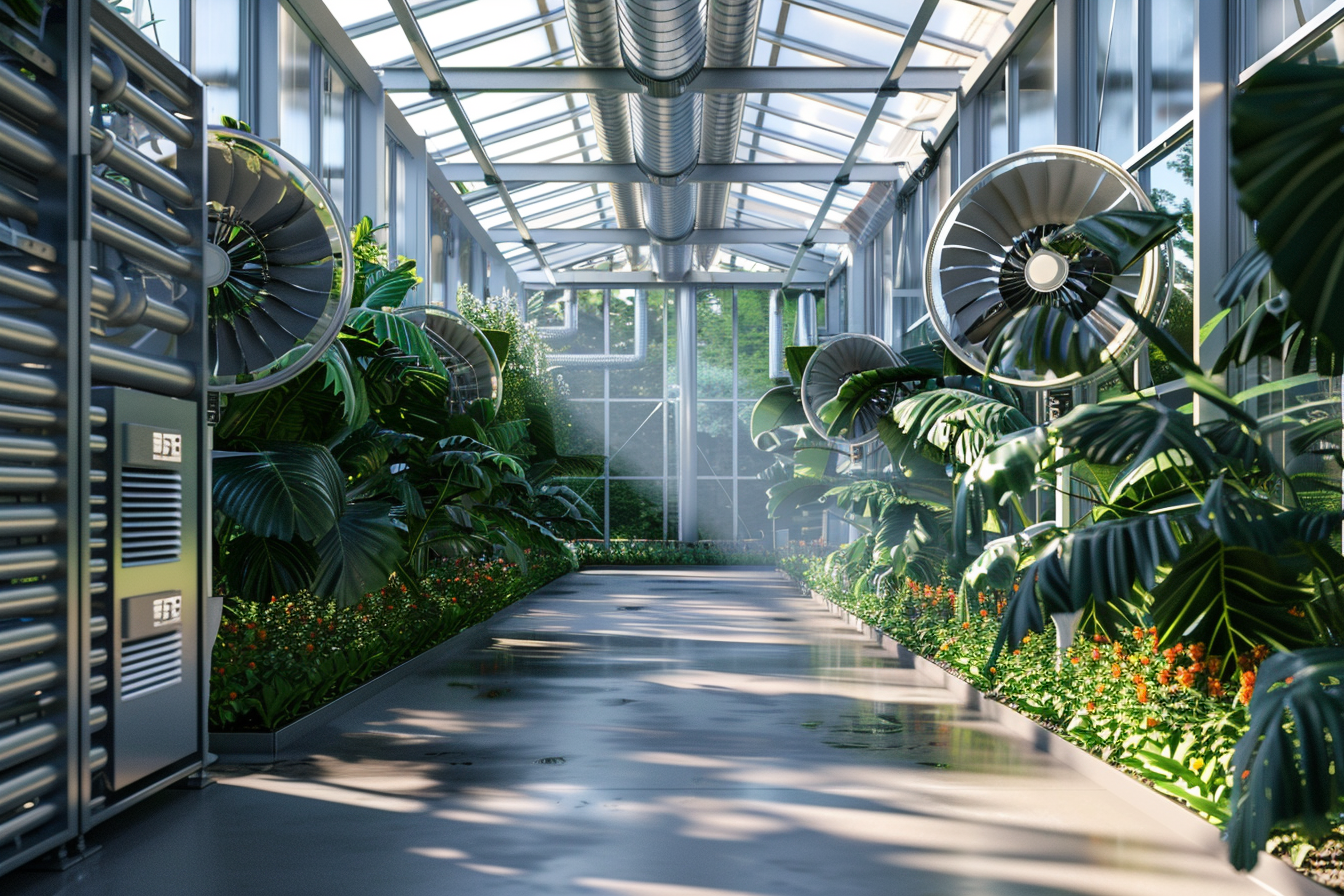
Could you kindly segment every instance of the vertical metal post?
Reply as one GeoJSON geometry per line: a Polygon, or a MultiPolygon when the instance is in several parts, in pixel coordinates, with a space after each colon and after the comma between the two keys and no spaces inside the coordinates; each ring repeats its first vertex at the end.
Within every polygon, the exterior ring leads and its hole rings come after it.
{"type": "Polygon", "coordinates": [[[1055,56],[1055,79],[1056,143],[1067,145],[1084,145],[1082,138],[1082,98],[1086,93],[1084,70],[1081,65],[1079,0],[1057,0],[1054,11],[1055,56]]]}
{"type": "Polygon", "coordinates": [[[1009,154],[1018,152],[1021,148],[1020,143],[1020,87],[1019,83],[1020,65],[1020,58],[1015,51],[1008,59],[1004,69],[1006,108],[1005,112],[1009,154]]]}
{"type": "Polygon", "coordinates": [[[698,471],[697,432],[698,426],[697,403],[697,333],[696,296],[694,286],[680,284],[676,289],[677,358],[680,399],[678,410],[678,541],[693,543],[698,540],[698,471]]]}
{"type": "Polygon", "coordinates": [[[280,7],[278,0],[259,0],[252,7],[251,35],[252,71],[254,79],[248,86],[248,112],[252,117],[249,123],[255,134],[274,141],[280,134],[279,84],[279,67],[280,55],[283,50],[279,44],[279,16],[288,13],[280,7]]]}
{"type": "MultiPolygon", "coordinates": [[[[959,89],[956,95],[958,115],[958,126],[957,149],[958,158],[956,187],[968,179],[978,169],[978,159],[977,148],[980,138],[980,130],[978,116],[980,105],[979,99],[969,101],[959,89]]],[[[908,216],[905,226],[909,226],[908,216]]]]}
{"type": "MultiPolygon", "coordinates": [[[[1229,103],[1228,71],[1229,29],[1227,4],[1221,0],[1197,0],[1195,11],[1194,74],[1194,213],[1193,256],[1194,328],[1195,334],[1220,311],[1214,297],[1217,284],[1228,268],[1231,219],[1228,145],[1229,103]]],[[[1206,367],[1221,352],[1226,340],[1225,328],[1219,327],[1201,344],[1196,336],[1194,359],[1206,367]]],[[[1197,423],[1221,417],[1213,405],[1197,395],[1195,399],[1194,419],[1197,423]]]]}

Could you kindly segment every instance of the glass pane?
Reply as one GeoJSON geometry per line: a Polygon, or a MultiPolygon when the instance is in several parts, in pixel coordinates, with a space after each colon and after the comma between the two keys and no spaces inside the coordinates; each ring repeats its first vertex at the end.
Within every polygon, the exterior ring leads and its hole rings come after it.
{"type": "MultiPolygon", "coordinates": [[[[663,292],[651,290],[646,299],[647,354],[644,364],[635,369],[615,369],[610,372],[610,393],[612,397],[643,397],[656,398],[662,396],[663,350],[663,292]]],[[[612,291],[610,349],[615,354],[632,354],[634,350],[634,291],[612,291]]]]}
{"type": "Polygon", "coordinates": [[[717,401],[711,402],[701,401],[698,408],[697,422],[698,476],[731,476],[733,472],[733,403],[717,401]]]}
{"type": "MultiPolygon", "coordinates": [[[[1163,327],[1191,352],[1194,344],[1193,291],[1193,139],[1187,139],[1170,154],[1149,168],[1151,183],[1150,196],[1158,208],[1181,216],[1182,228],[1172,241],[1172,296],[1163,327]]],[[[1180,378],[1158,351],[1150,348],[1151,371],[1155,384],[1180,378]]]]}
{"type": "Polygon", "coordinates": [[[241,14],[238,0],[212,0],[212,2],[197,4],[195,11],[196,24],[195,73],[206,85],[206,112],[207,124],[219,124],[223,116],[240,117],[240,63],[241,41],[240,36],[241,14]]]}
{"type": "Polygon", "coordinates": [[[564,424],[557,424],[557,439],[561,444],[561,452],[569,454],[606,454],[604,427],[605,423],[604,403],[599,401],[568,402],[569,420],[564,424]]]}
{"type": "Polygon", "coordinates": [[[698,484],[698,524],[699,538],[715,540],[731,540],[735,537],[734,528],[734,515],[732,503],[733,481],[729,479],[699,479],[698,484]]]}
{"type": "Polygon", "coordinates": [[[1134,129],[1134,105],[1136,74],[1136,48],[1133,34],[1134,18],[1134,0],[1098,0],[1096,59],[1097,63],[1096,86],[1099,125],[1096,140],[1098,151],[1117,160],[1126,160],[1137,151],[1134,129]]]}
{"type": "MultiPolygon", "coordinates": [[[[180,55],[179,19],[180,15],[180,4],[171,0],[161,0],[157,4],[151,0],[124,0],[113,4],[148,40],[154,43],[174,59],[178,59],[180,55]]],[[[229,52],[237,53],[237,44],[229,52]]],[[[237,21],[235,17],[234,29],[236,35],[237,21]]]]}
{"type": "Polygon", "coordinates": [[[663,424],[662,403],[657,401],[614,401],[609,403],[610,447],[609,451],[611,474],[619,476],[663,476],[663,424]]]}
{"type": "Polygon", "coordinates": [[[733,351],[732,296],[731,289],[713,291],[702,291],[698,294],[697,313],[697,393],[700,398],[731,398],[733,394],[733,351]]]}
{"type": "Polygon", "coordinates": [[[775,522],[767,517],[766,510],[767,500],[766,491],[767,483],[753,479],[738,480],[738,539],[763,540],[767,546],[773,544],[773,533],[775,522]]]}
{"type": "Polygon", "coordinates": [[[750,418],[755,402],[739,402],[737,415],[738,463],[737,475],[754,477],[772,465],[774,461],[774,456],[757,449],[752,441],[750,431],[750,418]]]}
{"type": "Polygon", "coordinates": [[[993,84],[985,90],[983,95],[988,109],[989,133],[989,148],[990,156],[986,163],[1007,155],[1009,151],[1007,108],[1003,76],[997,76],[993,84]]]}
{"type": "Polygon", "coordinates": [[[307,35],[282,6],[279,15],[279,118],[281,146],[305,166],[311,166],[312,145],[312,113],[310,97],[311,84],[312,44],[307,35]]]}
{"type": "Polygon", "coordinates": [[[1018,50],[1019,148],[1024,150],[1055,143],[1055,89],[1053,16],[1048,12],[1040,17],[1024,41],[1023,47],[1018,50]]]}
{"type": "Polygon", "coordinates": [[[1152,5],[1152,119],[1150,137],[1154,138],[1193,109],[1193,68],[1194,0],[1164,0],[1152,5]]]}
{"type": "MultiPolygon", "coordinates": [[[[1262,56],[1270,52],[1280,43],[1292,35],[1312,18],[1330,5],[1331,0],[1255,0],[1257,56],[1262,56]]],[[[1335,50],[1332,60],[1339,57],[1339,51],[1335,50]]]]}
{"type": "Polygon", "coordinates": [[[604,480],[597,478],[565,478],[560,481],[572,489],[591,506],[596,515],[597,532],[587,531],[582,537],[586,539],[602,540],[604,530],[606,485],[604,480]]]}
{"type": "MultiPolygon", "coordinates": [[[[738,289],[737,294],[737,335],[738,399],[756,399],[774,385],[769,376],[769,310],[771,290],[738,289]]],[[[786,332],[792,328],[793,320],[785,317],[784,328],[786,332]]]]}
{"type": "Polygon", "coordinates": [[[660,540],[664,538],[663,508],[663,482],[659,480],[613,480],[609,482],[610,504],[610,538],[615,539],[645,539],[660,540]]]}
{"type": "Polygon", "coordinates": [[[442,307],[446,306],[450,291],[448,279],[449,275],[448,254],[451,241],[452,215],[447,203],[434,189],[430,187],[430,256],[428,268],[429,290],[428,303],[442,307]]]}
{"type": "MultiPolygon", "coordinates": [[[[605,350],[605,335],[603,321],[603,290],[577,290],[576,295],[578,331],[575,338],[567,342],[553,341],[548,344],[549,352],[569,354],[602,354],[605,350]]],[[[571,398],[602,399],[604,395],[605,372],[597,369],[564,366],[561,362],[556,362],[560,366],[559,374],[571,398]]]]}
{"type": "Polygon", "coordinates": [[[323,88],[321,118],[321,177],[332,198],[336,210],[348,219],[346,204],[346,141],[345,118],[347,90],[345,82],[323,56],[323,88]]]}

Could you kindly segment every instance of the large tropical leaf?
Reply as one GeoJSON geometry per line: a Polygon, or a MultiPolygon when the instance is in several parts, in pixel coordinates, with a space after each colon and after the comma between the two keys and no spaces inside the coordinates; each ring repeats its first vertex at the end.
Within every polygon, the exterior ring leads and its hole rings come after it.
{"type": "Polygon", "coordinates": [[[490,345],[501,368],[506,364],[509,354],[512,337],[508,331],[496,329],[482,329],[482,334],[490,345]]]}
{"type": "Polygon", "coordinates": [[[894,482],[884,479],[864,479],[837,486],[826,493],[826,497],[835,499],[837,506],[842,510],[858,516],[875,518],[879,516],[888,505],[905,502],[905,497],[894,482]]]}
{"type": "Polygon", "coordinates": [[[1121,519],[1109,519],[1077,529],[1062,540],[1062,560],[1069,583],[1069,604],[1072,611],[1087,609],[1089,601],[1100,604],[1129,601],[1135,584],[1151,590],[1156,583],[1160,569],[1177,558],[1181,549],[1180,537],[1185,535],[1189,518],[1195,514],[1193,508],[1181,512],[1148,514],[1121,519]]]}
{"type": "Polygon", "coordinates": [[[298,541],[287,541],[244,534],[229,542],[221,559],[222,570],[231,587],[231,593],[245,600],[259,603],[308,589],[312,586],[317,571],[317,556],[311,545],[298,541]]]}
{"type": "Polygon", "coordinates": [[[797,388],[801,387],[802,377],[807,364],[811,357],[817,350],[817,346],[786,346],[785,352],[786,367],[794,387],[797,388]]]}
{"type": "Polygon", "coordinates": [[[830,438],[844,437],[850,434],[856,416],[866,408],[875,408],[878,414],[885,413],[892,405],[897,396],[939,375],[940,371],[910,366],[880,368],[856,373],[842,383],[835,397],[823,404],[817,411],[818,418],[827,425],[826,434],[830,438]]]}
{"type": "Polygon", "coordinates": [[[1344,345],[1344,217],[1340,213],[1344,200],[1344,68],[1280,63],[1267,66],[1252,78],[1231,104],[1232,177],[1238,189],[1238,205],[1257,222],[1256,240],[1271,255],[1273,272],[1287,290],[1291,307],[1311,334],[1325,334],[1334,346],[1344,345]]]}
{"type": "Polygon", "coordinates": [[[1327,837],[1336,823],[1344,794],[1344,649],[1315,648],[1269,656],[1260,666],[1250,704],[1251,726],[1238,742],[1233,758],[1232,816],[1226,828],[1230,859],[1236,869],[1253,869],[1273,830],[1293,826],[1312,839],[1327,837]]]}
{"type": "Polygon", "coordinates": [[[344,506],[345,477],[330,451],[321,445],[309,443],[265,443],[261,450],[244,452],[216,452],[213,463],[214,475],[213,498],[215,507],[251,534],[285,540],[297,538],[310,542],[322,536],[335,526],[344,506]]]}
{"type": "Polygon", "coordinates": [[[762,439],[775,430],[787,426],[803,426],[807,421],[803,407],[793,386],[779,386],[768,390],[754,405],[751,416],[750,429],[752,440],[760,450],[766,450],[762,445],[762,439]]]}
{"type": "Polygon", "coordinates": [[[969,465],[979,458],[989,446],[1006,436],[1031,427],[1031,421],[1017,408],[985,395],[958,389],[934,389],[914,395],[901,401],[891,412],[891,419],[901,430],[910,435],[916,448],[928,448],[941,461],[969,465]]]}
{"type": "Polygon", "coordinates": [[[391,312],[366,308],[357,308],[347,317],[347,325],[359,330],[370,330],[376,339],[396,346],[402,353],[414,357],[422,365],[447,380],[451,378],[432,342],[422,329],[409,319],[391,312]]]}
{"type": "Polygon", "coordinates": [[[358,294],[354,296],[354,304],[377,310],[395,309],[401,306],[410,290],[422,281],[416,274],[416,262],[412,260],[405,260],[396,267],[390,269],[381,265],[370,266],[368,272],[357,278],[358,294]]]}
{"type": "Polygon", "coordinates": [[[1028,633],[1042,633],[1045,629],[1045,616],[1073,612],[1069,594],[1069,584],[1057,545],[1053,543],[1046,546],[1038,557],[1024,571],[1017,590],[1010,592],[996,639],[984,667],[987,674],[994,668],[1003,649],[1009,645],[1017,645],[1028,633]]]}
{"type": "Polygon", "coordinates": [[[981,457],[961,478],[955,498],[953,527],[954,556],[968,556],[970,545],[983,535],[985,518],[1013,498],[1030,492],[1036,483],[1038,468],[1049,455],[1052,446],[1045,427],[1036,427],[1013,435],[981,457]]]}
{"type": "Polygon", "coordinates": [[[1083,241],[1109,258],[1118,272],[1124,272],[1149,251],[1167,240],[1180,230],[1181,222],[1180,216],[1159,211],[1135,210],[1112,210],[1082,219],[1053,233],[1046,242],[1054,246],[1067,242],[1070,237],[1080,237],[1083,241]]]}
{"type": "Polygon", "coordinates": [[[1042,305],[1026,308],[1006,321],[995,334],[987,355],[986,368],[991,374],[1017,379],[1021,378],[1021,373],[1029,371],[1043,377],[1087,376],[1099,370],[1107,361],[1103,353],[1108,343],[1091,328],[1062,308],[1042,305]]]}
{"type": "Polygon", "coordinates": [[[777,518],[781,515],[808,505],[822,502],[832,483],[822,480],[800,477],[796,477],[770,487],[767,491],[767,513],[770,518],[777,518]]]}
{"type": "Polygon", "coordinates": [[[1279,564],[1275,557],[1244,547],[1226,547],[1216,537],[1207,536],[1185,549],[1162,583],[1153,589],[1151,611],[1160,643],[1205,643],[1210,655],[1221,657],[1224,669],[1236,669],[1236,656],[1263,644],[1276,649],[1292,649],[1310,643],[1311,633],[1299,609],[1312,599],[1312,590],[1279,564]]]}
{"type": "Polygon", "coordinates": [[[1228,308],[1252,296],[1260,284],[1269,273],[1271,266],[1271,258],[1264,248],[1257,244],[1248,248],[1229,269],[1220,281],[1215,294],[1215,299],[1221,308],[1228,308]]]}
{"type": "Polygon", "coordinates": [[[1112,465],[1136,465],[1164,453],[1180,452],[1198,469],[1208,475],[1216,475],[1222,464],[1183,413],[1156,402],[1132,398],[1122,398],[1094,404],[1080,405],[1052,424],[1050,428],[1064,448],[1077,452],[1090,462],[1112,465]]]}
{"type": "Polygon", "coordinates": [[[312,589],[316,594],[337,601],[342,607],[356,603],[365,595],[386,585],[391,574],[405,556],[401,533],[389,517],[391,506],[380,502],[357,502],[347,506],[338,521],[315,545],[319,561],[318,575],[312,589]]]}
{"type": "Polygon", "coordinates": [[[1344,511],[1312,511],[1297,509],[1286,510],[1248,493],[1220,477],[1207,487],[1198,519],[1200,525],[1212,532],[1224,545],[1250,548],[1264,554],[1278,556],[1293,552],[1300,543],[1324,543],[1339,532],[1344,511]]]}

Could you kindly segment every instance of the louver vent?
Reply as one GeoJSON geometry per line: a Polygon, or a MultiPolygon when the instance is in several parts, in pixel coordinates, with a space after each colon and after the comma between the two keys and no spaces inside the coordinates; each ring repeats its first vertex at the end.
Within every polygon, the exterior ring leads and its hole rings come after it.
{"type": "Polygon", "coordinates": [[[179,683],[182,679],[182,635],[180,630],[122,646],[120,672],[121,698],[123,702],[179,683]]]}
{"type": "Polygon", "coordinates": [[[120,494],[120,518],[122,530],[121,566],[176,562],[180,559],[182,546],[182,478],[180,473],[124,468],[122,472],[120,494]]]}

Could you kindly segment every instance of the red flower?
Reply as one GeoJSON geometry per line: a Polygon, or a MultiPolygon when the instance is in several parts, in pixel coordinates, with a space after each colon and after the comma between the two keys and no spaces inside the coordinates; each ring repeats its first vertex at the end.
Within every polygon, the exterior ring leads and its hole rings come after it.
{"type": "Polygon", "coordinates": [[[1142,704],[1146,704],[1149,699],[1147,685],[1140,683],[1137,688],[1137,700],[1142,704]]]}
{"type": "Polygon", "coordinates": [[[1165,686],[1170,684],[1171,676],[1170,670],[1164,669],[1158,672],[1157,679],[1159,683],[1165,686]]]}
{"type": "Polygon", "coordinates": [[[1091,657],[1093,661],[1099,661],[1101,658],[1101,651],[1095,647],[1091,652],[1091,657]]]}
{"type": "Polygon", "coordinates": [[[1201,642],[1191,646],[1189,652],[1191,659],[1197,662],[1205,657],[1206,651],[1205,644],[1201,642]]]}
{"type": "Polygon", "coordinates": [[[1191,687],[1195,682],[1195,673],[1188,668],[1181,668],[1178,673],[1178,680],[1181,685],[1187,687],[1191,687]]]}

